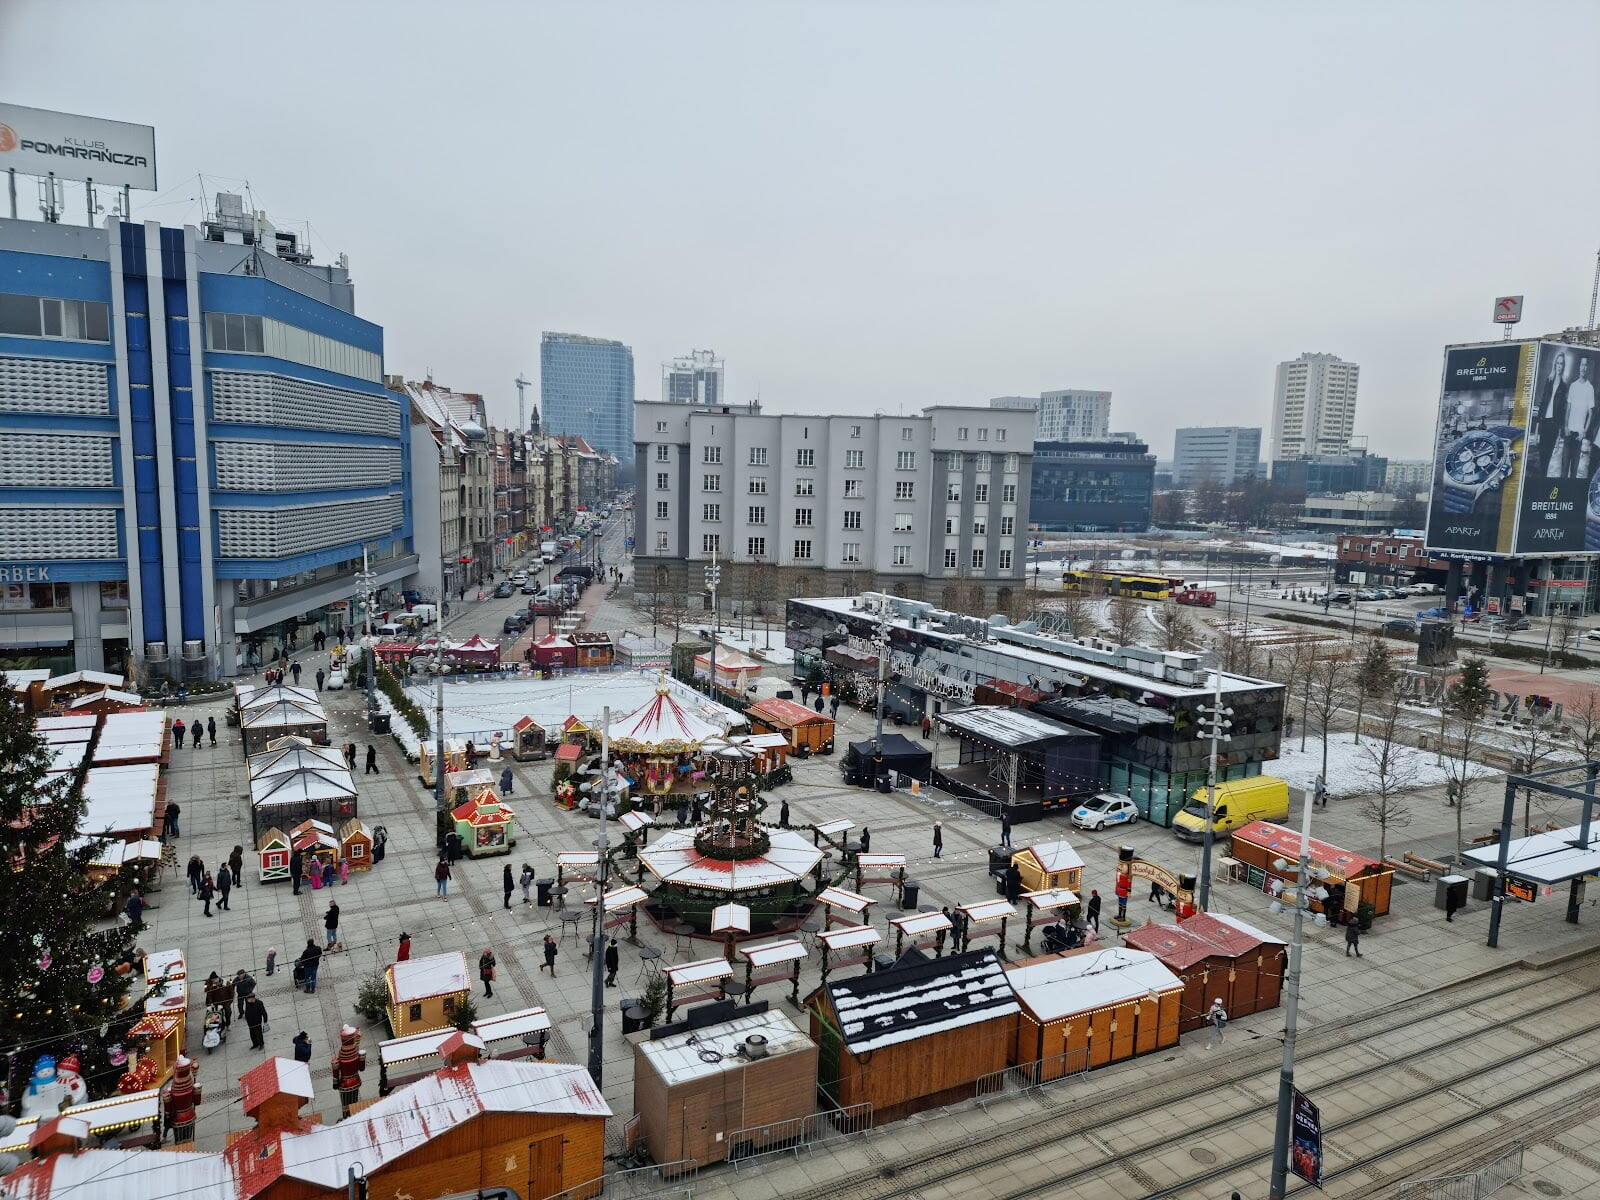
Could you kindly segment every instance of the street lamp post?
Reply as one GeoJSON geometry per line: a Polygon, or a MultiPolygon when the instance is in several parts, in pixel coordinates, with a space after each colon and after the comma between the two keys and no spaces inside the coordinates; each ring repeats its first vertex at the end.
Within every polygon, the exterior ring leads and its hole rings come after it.
{"type": "Polygon", "coordinates": [[[446,811],[444,707],[443,606],[443,595],[435,608],[435,633],[436,643],[435,666],[435,710],[434,717],[435,735],[434,794],[436,817],[436,838],[443,839],[443,815],[446,811]]]}
{"type": "Polygon", "coordinates": [[[877,655],[876,715],[875,726],[875,747],[881,748],[883,733],[884,709],[891,628],[887,606],[885,598],[875,628],[875,644],[877,655]]]}
{"type": "Polygon", "coordinates": [[[1294,1071],[1304,920],[1312,877],[1309,854],[1311,822],[1314,794],[1308,789],[1305,794],[1299,858],[1294,889],[1295,914],[1285,984],[1287,994],[1282,1065],[1280,1071],[1269,1193],[1270,1200],[1282,1200],[1286,1193],[1288,1158],[1288,1143],[1291,1131],[1294,1071]]]}
{"type": "Polygon", "coordinates": [[[372,725],[372,718],[377,708],[375,692],[375,663],[371,631],[375,575],[369,568],[367,548],[364,544],[362,551],[362,568],[358,578],[362,600],[362,658],[366,689],[366,701],[369,729],[372,725]]]}
{"type": "Polygon", "coordinates": [[[716,653],[720,628],[720,619],[718,605],[718,587],[722,573],[715,549],[710,564],[704,569],[704,577],[711,596],[713,620],[713,628],[710,640],[709,665],[709,676],[710,694],[713,700],[717,700],[716,653]]]}
{"type": "Polygon", "coordinates": [[[604,984],[604,947],[605,897],[608,871],[608,809],[611,802],[613,787],[609,750],[609,705],[603,708],[601,736],[601,761],[597,778],[589,784],[590,796],[596,800],[599,831],[596,843],[598,858],[596,877],[597,894],[593,918],[591,940],[592,977],[591,982],[591,1025],[588,1042],[588,1070],[596,1086],[602,1086],[603,1056],[604,984]]]}
{"type": "Polygon", "coordinates": [[[1232,726],[1227,719],[1232,710],[1222,707],[1222,680],[1221,663],[1213,666],[1213,687],[1212,704],[1209,710],[1202,710],[1207,719],[1210,742],[1208,765],[1206,817],[1202,834],[1202,853],[1198,900],[1201,911],[1208,911],[1211,885],[1211,867],[1214,838],[1215,799],[1218,770],[1219,744],[1227,735],[1224,731],[1232,726]]]}

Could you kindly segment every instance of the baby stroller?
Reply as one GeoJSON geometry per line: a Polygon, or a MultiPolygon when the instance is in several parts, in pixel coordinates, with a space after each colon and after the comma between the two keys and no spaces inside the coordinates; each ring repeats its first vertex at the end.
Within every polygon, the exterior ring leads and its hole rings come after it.
{"type": "Polygon", "coordinates": [[[207,1006],[203,1028],[202,1045],[208,1054],[227,1040],[227,1026],[222,1007],[219,1003],[207,1006]]]}

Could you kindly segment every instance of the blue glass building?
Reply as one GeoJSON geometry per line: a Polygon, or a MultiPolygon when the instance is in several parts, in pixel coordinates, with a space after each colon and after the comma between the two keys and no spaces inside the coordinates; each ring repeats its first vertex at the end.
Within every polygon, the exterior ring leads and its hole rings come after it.
{"type": "Polygon", "coordinates": [[[634,362],[631,349],[620,342],[571,334],[544,332],[541,344],[541,409],[545,433],[582,436],[596,449],[613,453],[620,461],[631,462],[633,455],[634,362]]]}
{"type": "Polygon", "coordinates": [[[346,268],[314,265],[293,239],[218,197],[220,212],[200,230],[108,220],[103,228],[0,219],[0,666],[104,669],[151,677],[228,677],[292,644],[350,622],[363,545],[369,549],[380,588],[399,589],[413,577],[409,412],[404,401],[383,387],[383,330],[356,315],[346,268]]]}

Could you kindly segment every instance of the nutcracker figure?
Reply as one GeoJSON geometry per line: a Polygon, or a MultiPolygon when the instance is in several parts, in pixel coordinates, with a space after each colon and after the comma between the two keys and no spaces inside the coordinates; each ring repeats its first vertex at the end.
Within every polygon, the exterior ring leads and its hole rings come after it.
{"type": "Polygon", "coordinates": [[[180,1055],[175,1062],[173,1075],[165,1100],[167,1126],[173,1133],[174,1145],[193,1141],[197,1106],[202,1098],[201,1089],[194,1083],[194,1065],[187,1056],[180,1055]]]}
{"type": "Polygon", "coordinates": [[[361,1035],[355,1028],[347,1024],[341,1028],[339,1048],[331,1063],[334,1087],[339,1091],[342,1104],[342,1116],[349,1117],[351,1106],[360,1098],[361,1072],[367,1067],[367,1059],[360,1049],[361,1035]]]}

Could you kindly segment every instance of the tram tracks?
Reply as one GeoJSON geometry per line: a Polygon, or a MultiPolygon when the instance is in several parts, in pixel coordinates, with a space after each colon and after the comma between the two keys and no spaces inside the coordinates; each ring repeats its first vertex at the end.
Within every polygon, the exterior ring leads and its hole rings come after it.
{"type": "MultiPolygon", "coordinates": [[[[790,1200],[890,1200],[917,1195],[923,1188],[1045,1151],[1068,1138],[1094,1138],[1096,1130],[1115,1129],[1157,1110],[1206,1111],[1209,1099],[1225,1092],[1235,1097],[1223,1103],[1236,1110],[1251,1081],[1258,1083],[1276,1066],[1276,1036],[1271,1036],[1271,1046],[1207,1071],[1203,1077],[1175,1076],[1154,1085],[1138,1084],[1096,1099],[1092,1113],[1064,1105],[1057,1113],[1042,1105],[1042,1116],[1021,1117],[1003,1129],[962,1139],[961,1144],[902,1157],[889,1169],[864,1178],[860,1174],[789,1193],[790,1200]]],[[[1443,1020],[1490,1000],[1502,1011],[1528,990],[1549,987],[1593,966],[1587,958],[1550,973],[1542,973],[1514,986],[1507,986],[1508,967],[1468,982],[1410,997],[1336,1025],[1325,1024],[1301,1035],[1301,1067],[1331,1053],[1343,1052],[1366,1039],[1382,1040],[1422,1025],[1443,1020]]],[[[1362,1077],[1435,1054],[1466,1037],[1487,1033],[1488,1029],[1449,1034],[1444,1040],[1402,1054],[1382,1056],[1370,1066],[1348,1073],[1347,1078],[1362,1077]]],[[[1584,981],[1579,992],[1518,1015],[1524,1019],[1542,1015],[1592,995],[1592,985],[1584,981]]],[[[1229,1116],[1189,1131],[1198,1134],[1239,1118],[1229,1116]]],[[[1085,1170],[1102,1171],[1116,1160],[1109,1158],[1085,1170]]],[[[1148,1146],[1124,1151],[1122,1157],[1151,1152],[1148,1146]]],[[[1063,1082],[1057,1096],[1070,1096],[1071,1083],[1063,1082]]]]}

